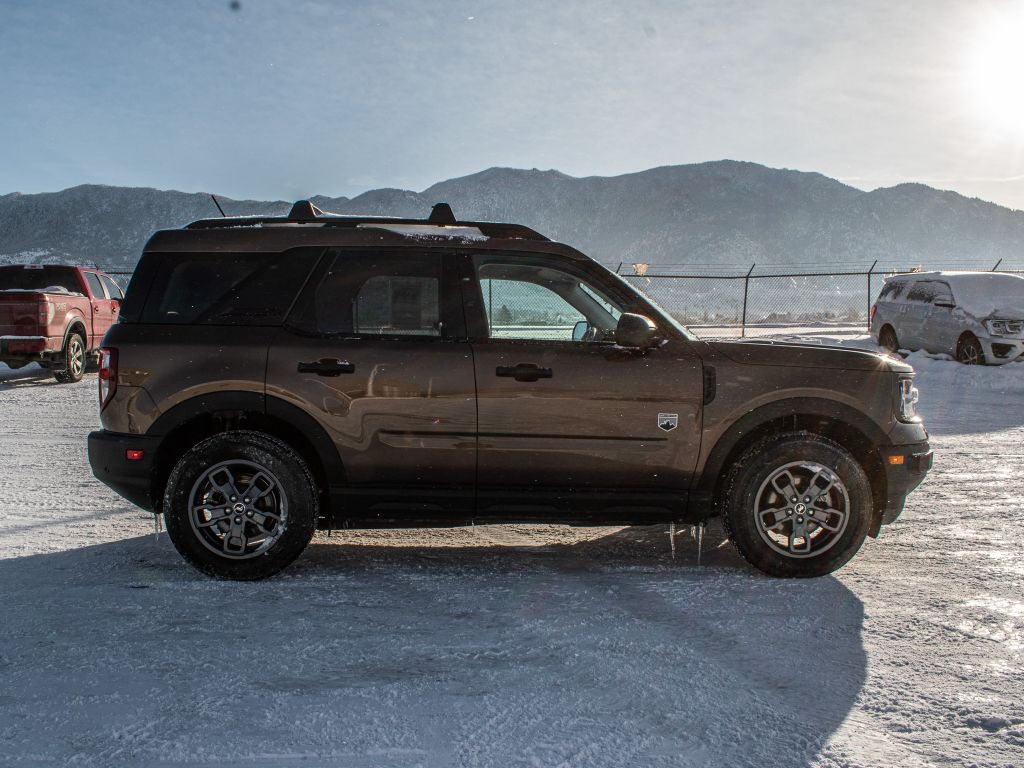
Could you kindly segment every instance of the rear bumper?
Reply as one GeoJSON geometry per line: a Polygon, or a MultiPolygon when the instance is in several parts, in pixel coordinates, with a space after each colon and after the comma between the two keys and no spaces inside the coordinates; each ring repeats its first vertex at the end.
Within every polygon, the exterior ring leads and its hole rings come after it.
{"type": "Polygon", "coordinates": [[[928,442],[924,441],[918,443],[894,446],[882,450],[882,460],[886,475],[886,501],[880,521],[881,525],[894,522],[902,512],[907,495],[920,485],[933,464],[933,453],[928,442]]]}
{"type": "Polygon", "coordinates": [[[49,349],[52,341],[46,336],[0,336],[0,360],[6,359],[13,360],[35,361],[45,359],[53,354],[54,350],[49,349]]]}
{"type": "Polygon", "coordinates": [[[88,439],[88,452],[91,468],[97,478],[121,496],[147,511],[156,511],[156,504],[153,498],[153,473],[158,445],[158,438],[119,434],[103,430],[90,433],[88,439]],[[126,452],[130,450],[144,452],[140,460],[129,460],[126,452]]]}

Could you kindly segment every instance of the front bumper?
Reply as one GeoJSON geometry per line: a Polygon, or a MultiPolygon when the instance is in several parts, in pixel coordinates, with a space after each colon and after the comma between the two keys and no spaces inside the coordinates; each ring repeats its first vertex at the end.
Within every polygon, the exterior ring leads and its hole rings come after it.
{"type": "Polygon", "coordinates": [[[886,500],[878,525],[890,524],[898,518],[904,507],[906,496],[921,484],[933,463],[933,453],[927,440],[917,443],[892,446],[881,451],[881,456],[886,476],[886,500]]]}
{"type": "Polygon", "coordinates": [[[1011,337],[992,336],[979,338],[985,357],[985,362],[992,364],[1002,364],[1015,361],[1024,357],[1024,340],[1011,337]]]}
{"type": "Polygon", "coordinates": [[[157,505],[153,495],[153,477],[156,454],[159,444],[158,438],[119,434],[102,430],[89,433],[88,452],[90,464],[95,476],[114,491],[134,504],[148,511],[155,512],[157,505]],[[140,460],[129,460],[126,453],[130,450],[143,452],[140,460]]]}

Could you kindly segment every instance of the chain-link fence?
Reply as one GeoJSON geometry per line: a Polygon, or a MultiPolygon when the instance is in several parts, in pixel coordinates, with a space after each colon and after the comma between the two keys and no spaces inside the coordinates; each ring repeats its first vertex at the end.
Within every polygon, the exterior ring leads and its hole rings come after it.
{"type": "MultiPolygon", "coordinates": [[[[845,335],[862,334],[868,331],[870,309],[888,276],[923,271],[983,271],[1024,274],[1024,263],[936,262],[925,266],[875,262],[869,265],[839,264],[834,271],[807,269],[805,264],[733,269],[710,265],[618,265],[616,270],[622,278],[700,336],[709,338],[797,333],[814,330],[845,335]]],[[[482,280],[482,289],[491,333],[494,337],[572,339],[574,334],[588,331],[577,324],[586,319],[566,301],[539,286],[501,280],[482,280]]],[[[124,288],[133,273],[121,269],[104,270],[124,288]]],[[[609,306],[600,296],[591,296],[609,306]]]]}
{"type": "Polygon", "coordinates": [[[924,271],[982,271],[1024,274],[1024,264],[963,262],[926,265],[880,265],[878,261],[859,270],[841,269],[834,271],[791,271],[782,266],[759,269],[755,266],[729,273],[717,268],[714,273],[682,272],[640,264],[617,270],[626,281],[701,336],[716,337],[772,335],[792,330],[822,329],[845,334],[863,333],[868,330],[870,310],[887,276],[924,271]]]}

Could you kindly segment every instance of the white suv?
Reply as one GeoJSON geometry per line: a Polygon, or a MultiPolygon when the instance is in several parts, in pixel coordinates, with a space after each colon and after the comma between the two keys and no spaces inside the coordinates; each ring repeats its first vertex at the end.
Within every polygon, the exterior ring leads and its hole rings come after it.
{"type": "Polygon", "coordinates": [[[950,354],[964,364],[1001,364],[1024,359],[1024,277],[1002,273],[968,272],[927,272],[898,275],[887,279],[876,303],[871,309],[871,334],[879,345],[892,351],[924,349],[929,352],[950,354]]]}

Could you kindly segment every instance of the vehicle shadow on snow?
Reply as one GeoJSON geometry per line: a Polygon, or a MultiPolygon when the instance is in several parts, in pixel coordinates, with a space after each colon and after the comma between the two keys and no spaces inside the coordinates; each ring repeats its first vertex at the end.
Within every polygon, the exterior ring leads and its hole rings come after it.
{"type": "Polygon", "coordinates": [[[706,546],[698,568],[695,543],[680,537],[676,560],[671,560],[664,526],[621,529],[578,544],[521,547],[496,545],[444,546],[342,543],[320,536],[297,563],[277,578],[254,584],[205,579],[182,562],[165,536],[149,536],[76,550],[0,560],[0,666],[20,665],[0,703],[0,722],[10,721],[15,708],[25,728],[36,728],[53,757],[67,756],[60,744],[87,744],[116,720],[126,732],[167,712],[230,712],[244,701],[251,723],[285,717],[291,728],[238,735],[229,718],[189,718],[160,734],[162,754],[148,753],[144,738],[131,745],[141,761],[170,753],[229,765],[228,755],[286,752],[340,758],[348,765],[641,765],[802,766],[814,762],[852,708],[866,678],[862,603],[836,577],[782,582],[749,569],[729,547],[706,546]],[[103,669],[103,679],[88,684],[91,716],[66,702],[59,675],[103,669]],[[239,658],[216,650],[239,647],[259,647],[257,667],[248,654],[239,658]],[[48,721],[65,723],[57,741],[42,730],[48,721]]]}
{"type": "Polygon", "coordinates": [[[58,385],[51,371],[33,364],[17,369],[11,369],[4,365],[0,364],[0,392],[4,387],[13,388],[47,385],[47,384],[58,385]]]}

